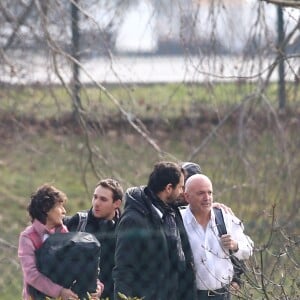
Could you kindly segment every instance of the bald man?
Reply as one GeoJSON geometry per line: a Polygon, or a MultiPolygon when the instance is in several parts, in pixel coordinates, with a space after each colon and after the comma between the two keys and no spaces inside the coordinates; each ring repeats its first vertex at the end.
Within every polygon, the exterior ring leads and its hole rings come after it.
{"type": "Polygon", "coordinates": [[[188,178],[185,184],[185,191],[184,195],[188,205],[187,209],[183,213],[183,220],[188,236],[195,262],[195,266],[197,290],[197,296],[199,300],[209,299],[220,300],[230,299],[230,295],[229,288],[234,272],[232,263],[230,259],[230,255],[234,255],[238,258],[243,260],[247,259],[252,255],[253,243],[249,237],[244,234],[244,228],[242,222],[234,215],[224,213],[223,215],[227,233],[219,237],[219,233],[216,224],[214,210],[212,209],[213,205],[213,188],[211,180],[205,174],[195,174],[188,178]]]}

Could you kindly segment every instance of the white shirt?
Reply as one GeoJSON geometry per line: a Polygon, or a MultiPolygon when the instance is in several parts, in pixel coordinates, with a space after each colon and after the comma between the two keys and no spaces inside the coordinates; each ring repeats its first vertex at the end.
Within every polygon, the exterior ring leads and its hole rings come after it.
{"type": "MultiPolygon", "coordinates": [[[[225,285],[230,284],[233,276],[233,267],[230,259],[228,250],[223,249],[221,245],[217,227],[215,221],[215,215],[213,209],[211,211],[211,218],[205,230],[197,221],[188,206],[187,208],[181,211],[183,218],[184,225],[186,229],[193,254],[196,274],[196,279],[197,289],[202,290],[213,290],[221,288],[225,285]]],[[[244,228],[241,222],[237,217],[227,214],[223,211],[224,220],[228,234],[232,235],[233,239],[237,241],[239,249],[234,255],[240,259],[248,259],[252,253],[253,243],[251,239],[243,233],[244,228]]]]}

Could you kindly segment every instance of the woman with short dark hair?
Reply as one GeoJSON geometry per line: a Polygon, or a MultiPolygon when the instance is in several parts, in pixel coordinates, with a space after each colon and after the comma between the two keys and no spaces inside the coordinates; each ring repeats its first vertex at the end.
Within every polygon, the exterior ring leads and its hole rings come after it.
{"type": "Polygon", "coordinates": [[[66,213],[64,206],[67,200],[66,196],[64,193],[53,186],[48,184],[44,184],[36,190],[36,192],[32,194],[29,204],[27,208],[32,224],[27,227],[20,235],[18,253],[23,273],[23,290],[22,299],[24,300],[35,299],[30,293],[30,286],[49,296],[54,298],[59,297],[64,300],[69,299],[78,299],[78,296],[70,289],[66,289],[50,280],[50,279],[38,271],[35,258],[35,250],[40,247],[44,240],[51,234],[55,232],[68,232],[67,228],[64,226],[62,221],[66,213]]]}

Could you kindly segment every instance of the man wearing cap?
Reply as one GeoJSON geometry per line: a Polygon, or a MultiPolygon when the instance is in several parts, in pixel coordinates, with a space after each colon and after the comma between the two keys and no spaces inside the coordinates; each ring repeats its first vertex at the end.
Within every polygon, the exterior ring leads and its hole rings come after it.
{"type": "Polygon", "coordinates": [[[195,174],[202,174],[202,171],[200,165],[192,162],[183,162],[181,165],[182,169],[183,168],[185,175],[185,181],[191,176],[195,174]]]}
{"type": "MultiPolygon", "coordinates": [[[[191,176],[195,174],[201,174],[202,172],[200,165],[192,162],[184,162],[179,164],[181,167],[183,171],[184,175],[184,183],[185,183],[187,179],[191,176]]],[[[180,208],[186,208],[184,207],[188,204],[186,201],[183,192],[178,198],[176,201],[176,205],[180,208]]]]}
{"type": "Polygon", "coordinates": [[[232,255],[243,260],[247,259],[252,255],[253,243],[249,237],[244,234],[243,224],[238,218],[233,215],[224,213],[223,216],[227,232],[228,233],[220,235],[217,224],[215,211],[213,209],[213,189],[211,181],[208,177],[203,174],[196,174],[189,176],[185,183],[185,191],[184,195],[185,199],[188,203],[188,207],[183,211],[183,222],[188,235],[194,258],[196,276],[197,296],[198,300],[212,299],[217,300],[226,300],[230,299],[230,285],[234,275],[234,267],[230,258],[232,255]]]}

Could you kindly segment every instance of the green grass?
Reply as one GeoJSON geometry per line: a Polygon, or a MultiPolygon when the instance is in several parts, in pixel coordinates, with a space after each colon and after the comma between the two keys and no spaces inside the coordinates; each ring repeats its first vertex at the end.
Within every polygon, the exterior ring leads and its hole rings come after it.
{"type": "MultiPolygon", "coordinates": [[[[160,113],[164,112],[167,117],[176,117],[180,116],[185,112],[189,112],[200,105],[212,109],[218,109],[234,105],[240,103],[245,96],[255,92],[257,87],[255,84],[247,83],[240,84],[232,83],[221,83],[217,84],[181,84],[133,86],[107,86],[108,93],[130,112],[138,116],[149,117],[153,117],[160,113]]],[[[37,86],[29,87],[22,86],[17,88],[13,87],[3,87],[0,92],[1,98],[1,110],[19,115],[35,116],[37,118],[53,118],[72,112],[72,105],[69,94],[61,87],[48,87],[46,88],[37,86]]],[[[105,92],[96,87],[86,87],[81,89],[81,101],[84,109],[91,113],[103,115],[114,115],[118,113],[118,108],[105,92]]],[[[272,104],[276,105],[277,97],[277,86],[272,84],[266,89],[266,94],[269,98],[272,104]]],[[[287,89],[288,99],[293,99],[294,88],[293,84],[288,84],[287,89]]]]}

